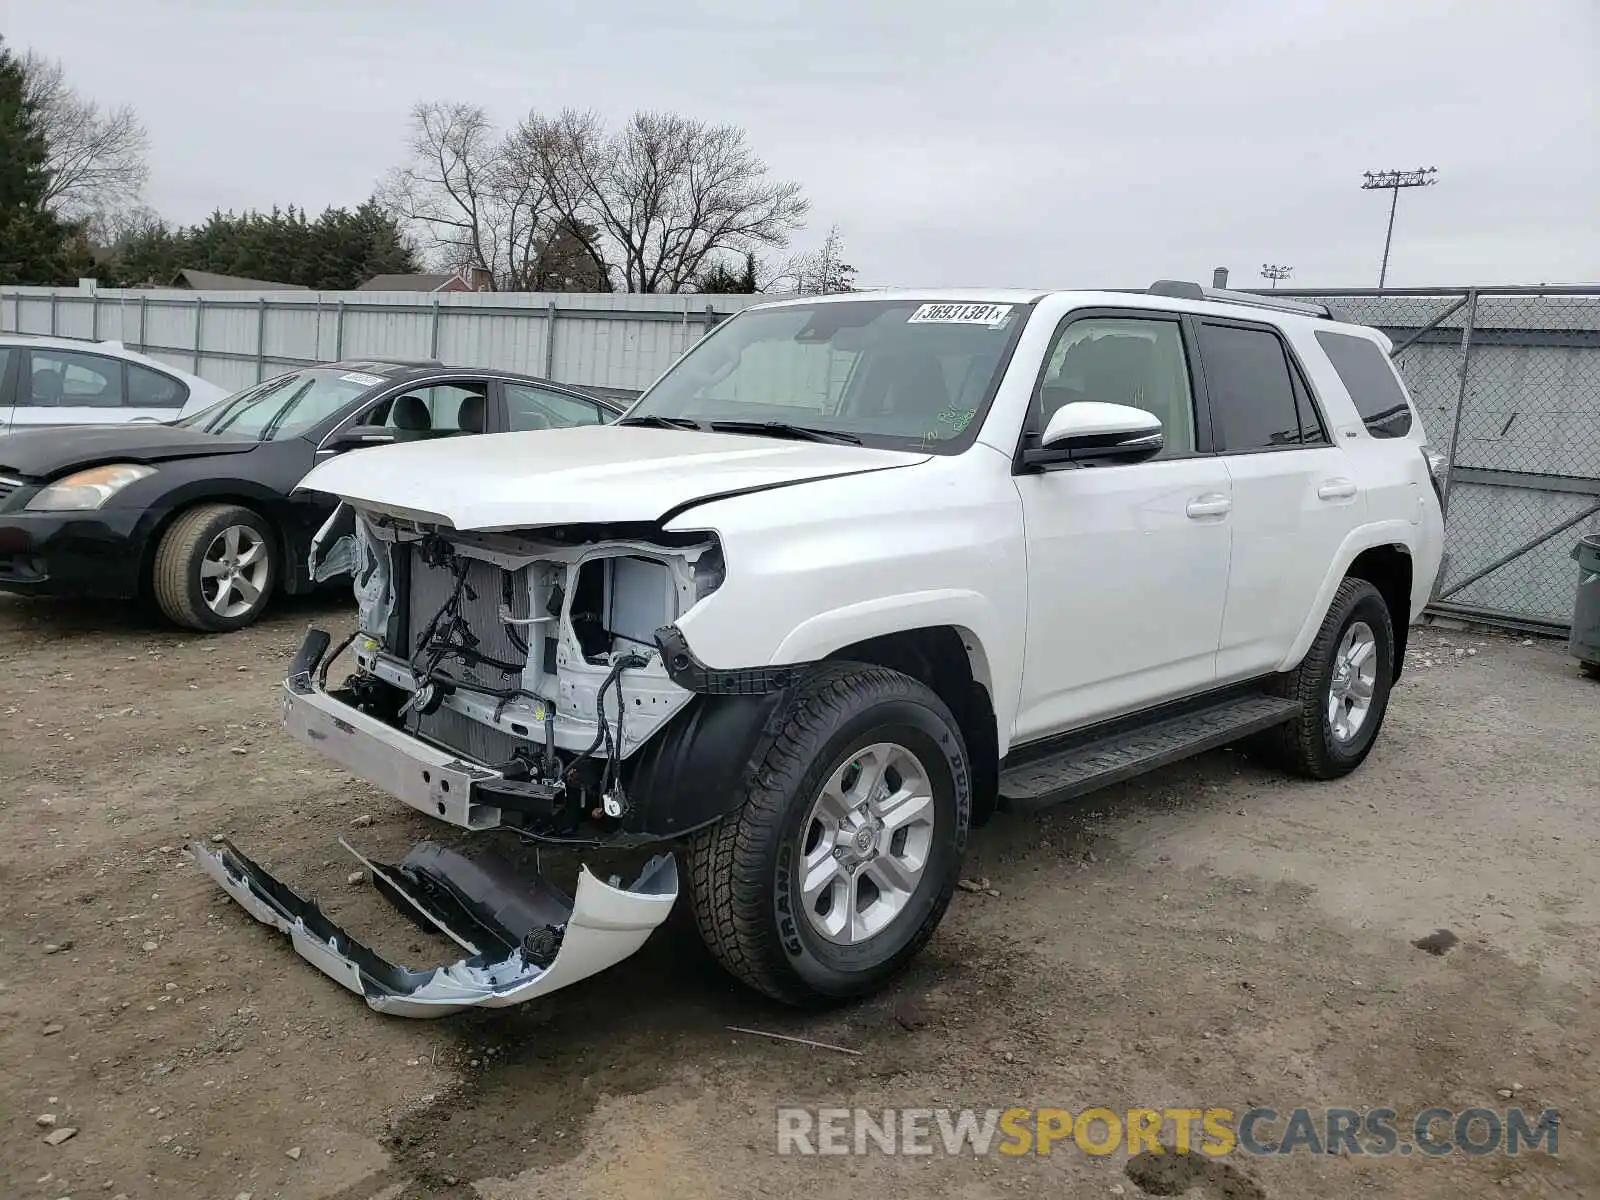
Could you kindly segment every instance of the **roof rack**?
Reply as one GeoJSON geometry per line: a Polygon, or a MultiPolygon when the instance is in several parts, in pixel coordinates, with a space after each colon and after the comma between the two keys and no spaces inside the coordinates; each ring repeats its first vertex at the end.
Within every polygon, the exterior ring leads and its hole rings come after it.
{"type": "Polygon", "coordinates": [[[1332,319],[1331,311],[1326,304],[1266,296],[1260,294],[1202,286],[1195,282],[1172,280],[1158,280],[1147,289],[1147,294],[1194,300],[1206,300],[1295,313],[1332,319]]]}

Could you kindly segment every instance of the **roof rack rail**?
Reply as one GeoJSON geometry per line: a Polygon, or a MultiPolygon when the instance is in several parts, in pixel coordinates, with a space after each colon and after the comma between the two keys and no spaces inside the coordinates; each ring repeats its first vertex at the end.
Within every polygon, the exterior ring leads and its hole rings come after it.
{"type": "Polygon", "coordinates": [[[1332,319],[1332,314],[1327,305],[1308,301],[1274,297],[1254,293],[1208,287],[1190,281],[1158,280],[1147,289],[1147,294],[1194,300],[1207,300],[1296,313],[1332,319]]]}

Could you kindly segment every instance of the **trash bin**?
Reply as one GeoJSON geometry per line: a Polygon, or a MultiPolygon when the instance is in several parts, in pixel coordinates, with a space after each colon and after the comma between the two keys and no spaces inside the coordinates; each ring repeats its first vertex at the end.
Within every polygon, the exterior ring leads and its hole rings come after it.
{"type": "Polygon", "coordinates": [[[1570,651],[1583,665],[1584,671],[1600,678],[1600,534],[1584,536],[1574,548],[1571,556],[1579,563],[1579,580],[1574,610],[1570,643],[1570,651]]]}

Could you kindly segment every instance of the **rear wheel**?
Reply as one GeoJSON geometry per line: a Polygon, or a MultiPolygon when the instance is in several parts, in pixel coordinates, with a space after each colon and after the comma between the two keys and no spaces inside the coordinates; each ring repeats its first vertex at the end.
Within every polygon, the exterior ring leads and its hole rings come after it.
{"type": "Polygon", "coordinates": [[[909,677],[880,667],[844,664],[823,669],[804,681],[787,711],[781,732],[747,782],[742,807],[693,839],[687,854],[691,905],[702,937],[720,963],[743,982],[787,1004],[817,1004],[873,992],[903,966],[933,934],[956,885],[970,820],[972,784],[965,746],[953,716],[934,693],[909,677]]]}
{"type": "Polygon", "coordinates": [[[1348,578],[1341,582],[1322,626],[1301,664],[1282,678],[1281,693],[1300,704],[1294,720],[1261,736],[1256,745],[1286,769],[1309,778],[1333,779],[1359,767],[1373,746],[1384,719],[1393,676],[1394,634],[1388,607],[1379,591],[1367,580],[1348,578]]]}
{"type": "Polygon", "coordinates": [[[245,507],[223,504],[202,504],[180,515],[164,533],[156,551],[152,580],[154,597],[165,616],[180,626],[210,632],[229,632],[253,623],[265,608],[276,582],[276,566],[270,528],[263,518],[245,507]]]}

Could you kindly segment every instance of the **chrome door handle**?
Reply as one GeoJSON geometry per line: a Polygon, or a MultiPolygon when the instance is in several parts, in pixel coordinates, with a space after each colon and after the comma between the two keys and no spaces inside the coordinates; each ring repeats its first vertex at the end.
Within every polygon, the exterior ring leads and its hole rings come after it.
{"type": "Polygon", "coordinates": [[[1319,499],[1330,501],[1355,498],[1358,488],[1354,482],[1343,479],[1334,479],[1323,483],[1318,487],[1317,492],[1319,499]]]}
{"type": "Polygon", "coordinates": [[[1231,509],[1231,499],[1221,494],[1206,494],[1190,500],[1186,506],[1186,515],[1192,519],[1226,515],[1231,509]]]}

